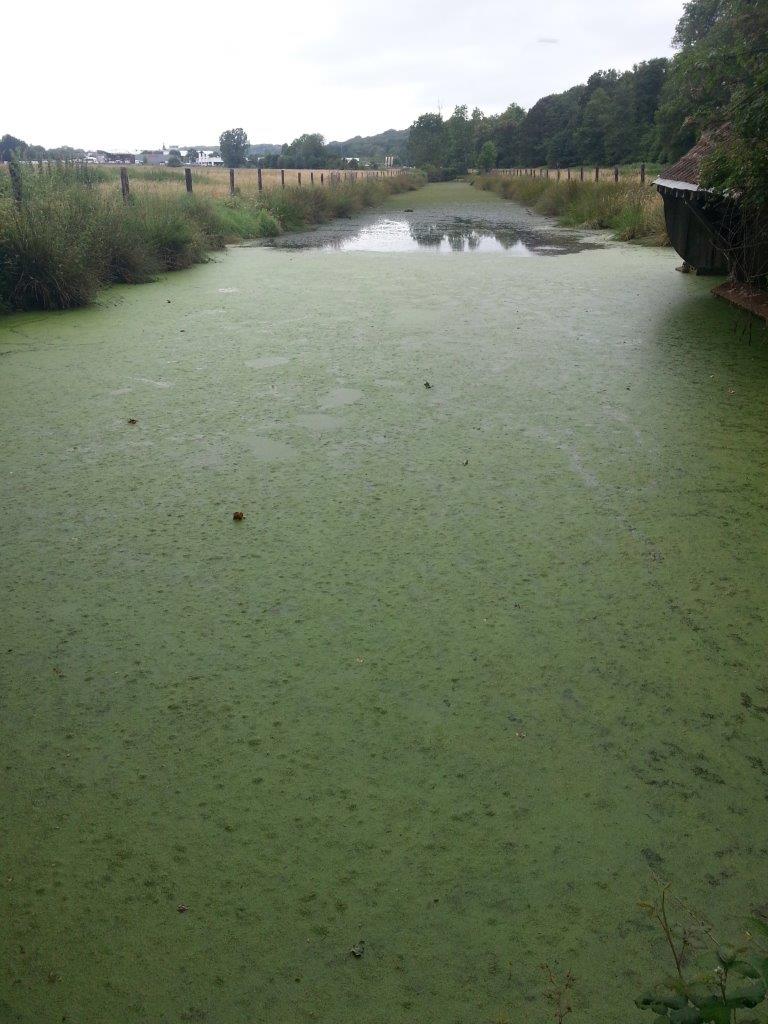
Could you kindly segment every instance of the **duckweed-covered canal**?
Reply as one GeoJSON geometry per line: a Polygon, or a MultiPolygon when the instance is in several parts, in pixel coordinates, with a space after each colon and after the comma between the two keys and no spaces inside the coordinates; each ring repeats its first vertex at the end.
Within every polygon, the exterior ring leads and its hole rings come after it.
{"type": "MultiPolygon", "coordinates": [[[[510,259],[508,253],[357,252],[236,247],[210,264],[147,286],[105,292],[98,307],[73,313],[6,318],[0,325],[2,577],[3,969],[0,1019],[25,1024],[295,1024],[472,1024],[550,1021],[540,963],[575,973],[573,1021],[642,1022],[631,1000],[667,964],[663,941],[636,909],[655,871],[726,931],[735,931],[752,903],[765,900],[768,689],[764,658],[768,565],[766,408],[768,348],[740,315],[709,297],[709,281],[674,274],[675,254],[612,243],[551,258],[510,259]]],[[[491,195],[450,184],[391,200],[386,216],[520,218],[534,231],[553,229],[491,195]]]]}

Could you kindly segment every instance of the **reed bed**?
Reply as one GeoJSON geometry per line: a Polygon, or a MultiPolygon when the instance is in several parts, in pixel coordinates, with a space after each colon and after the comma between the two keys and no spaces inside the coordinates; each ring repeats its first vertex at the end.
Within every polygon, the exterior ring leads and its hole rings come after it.
{"type": "Polygon", "coordinates": [[[87,304],[103,286],[112,283],[143,283],[163,272],[182,269],[206,260],[210,251],[239,240],[268,237],[355,213],[384,200],[388,195],[420,187],[423,176],[405,173],[384,177],[361,175],[355,180],[335,180],[326,187],[299,187],[248,189],[229,196],[229,173],[216,170],[193,180],[193,194],[187,194],[182,181],[156,174],[134,175],[128,200],[124,202],[110,170],[79,165],[43,169],[21,168],[21,203],[13,198],[9,173],[0,173],[0,312],[35,309],[62,309],[87,304]],[[221,177],[225,178],[226,190],[221,194],[221,177]]]}
{"type": "Polygon", "coordinates": [[[655,188],[630,176],[619,180],[587,181],[546,178],[527,176],[486,175],[475,178],[475,186],[484,190],[495,191],[503,197],[526,205],[545,215],[554,217],[564,226],[611,230],[618,239],[662,246],[669,244],[664,218],[663,203],[655,188]]]}

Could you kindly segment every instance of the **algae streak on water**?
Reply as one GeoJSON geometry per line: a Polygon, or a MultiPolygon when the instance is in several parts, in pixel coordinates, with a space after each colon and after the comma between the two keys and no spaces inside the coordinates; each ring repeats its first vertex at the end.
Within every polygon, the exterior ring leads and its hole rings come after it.
{"type": "MultiPolygon", "coordinates": [[[[642,1022],[631,1000],[666,961],[664,945],[635,909],[650,887],[650,867],[729,931],[764,889],[767,720],[740,698],[767,704],[762,652],[767,572],[765,401],[768,359],[763,337],[750,342],[740,315],[710,300],[705,282],[673,273],[673,254],[615,245],[552,260],[234,250],[211,264],[148,286],[107,292],[99,309],[6,319],[1,328],[3,651],[3,1021],[278,1023],[547,1022],[540,962],[575,972],[574,1020],[642,1022]]],[[[392,210],[478,202],[463,186],[439,186],[391,202],[392,210]]]]}

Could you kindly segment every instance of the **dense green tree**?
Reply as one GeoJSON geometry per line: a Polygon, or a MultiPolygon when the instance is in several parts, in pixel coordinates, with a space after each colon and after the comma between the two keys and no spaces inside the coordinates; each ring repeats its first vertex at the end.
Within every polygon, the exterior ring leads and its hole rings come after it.
{"type": "Polygon", "coordinates": [[[735,124],[736,135],[755,147],[749,162],[760,157],[767,136],[756,127],[767,104],[764,76],[768,56],[768,4],[763,0],[689,0],[677,27],[674,42],[679,49],[666,76],[656,117],[658,151],[663,159],[674,159],[687,149],[703,130],[728,122],[735,124]]]}
{"type": "Polygon", "coordinates": [[[683,14],[678,22],[672,44],[679,48],[688,48],[705,39],[714,27],[721,16],[724,5],[721,0],[689,0],[685,5],[683,14]]]}
{"type": "Polygon", "coordinates": [[[598,164],[603,161],[605,153],[605,135],[611,114],[611,100],[605,88],[600,86],[592,92],[584,108],[576,139],[580,162],[594,164],[598,164]]]}
{"type": "Polygon", "coordinates": [[[636,124],[643,127],[647,130],[653,126],[656,112],[658,108],[662,90],[669,67],[669,61],[665,58],[655,58],[633,66],[632,74],[634,87],[636,124]]]}
{"type": "Polygon", "coordinates": [[[283,147],[282,156],[286,162],[284,166],[292,166],[297,168],[320,167],[326,167],[328,155],[324,137],[320,133],[302,134],[290,144],[283,147]]]}
{"type": "Polygon", "coordinates": [[[240,167],[246,165],[249,149],[249,144],[246,132],[241,128],[224,131],[220,136],[220,147],[222,160],[227,167],[240,167]]]}
{"type": "Polygon", "coordinates": [[[725,124],[730,125],[730,137],[721,143],[715,158],[705,169],[705,181],[713,187],[738,190],[744,203],[764,215],[768,215],[768,4],[763,0],[688,0],[674,39],[681,49],[674,61],[672,80],[678,85],[688,110],[687,121],[697,132],[725,124]]]}
{"type": "Polygon", "coordinates": [[[444,133],[445,137],[445,146],[444,159],[447,172],[449,176],[455,176],[466,173],[470,165],[474,162],[473,127],[468,115],[468,109],[466,105],[456,107],[452,115],[445,123],[444,133]]]}
{"type": "Polygon", "coordinates": [[[580,120],[585,86],[576,86],[561,94],[551,97],[546,119],[546,140],[544,160],[548,165],[569,165],[578,162],[578,152],[576,142],[576,133],[580,120]]]}
{"type": "Polygon", "coordinates": [[[632,75],[626,74],[618,81],[610,98],[610,106],[604,129],[603,160],[610,165],[637,158],[639,154],[639,136],[635,100],[634,81],[632,75]]]}
{"type": "Polygon", "coordinates": [[[496,166],[498,154],[495,144],[490,140],[485,142],[479,154],[477,162],[480,169],[486,173],[496,166]]]}
{"type": "Polygon", "coordinates": [[[0,139],[0,161],[8,162],[13,155],[23,155],[28,147],[26,142],[9,134],[5,134],[0,139]]]}
{"type": "Polygon", "coordinates": [[[429,165],[442,167],[444,163],[446,146],[445,125],[441,114],[427,113],[417,118],[411,126],[409,134],[409,152],[411,162],[418,167],[429,165]]]}
{"type": "Polygon", "coordinates": [[[513,102],[500,114],[487,118],[480,124],[477,145],[482,145],[486,141],[493,141],[498,151],[498,165],[504,167],[513,166],[523,161],[520,155],[520,143],[521,127],[526,116],[524,108],[513,102]]]}

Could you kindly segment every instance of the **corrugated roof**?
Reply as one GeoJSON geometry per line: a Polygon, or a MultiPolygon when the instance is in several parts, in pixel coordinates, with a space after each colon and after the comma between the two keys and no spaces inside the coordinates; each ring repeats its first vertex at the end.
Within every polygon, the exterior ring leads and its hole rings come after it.
{"type": "Polygon", "coordinates": [[[703,133],[698,142],[682,157],[675,163],[662,171],[660,177],[665,183],[678,182],[696,186],[700,186],[701,168],[703,160],[712,154],[717,146],[728,140],[732,134],[732,129],[728,123],[717,128],[703,133]]]}

